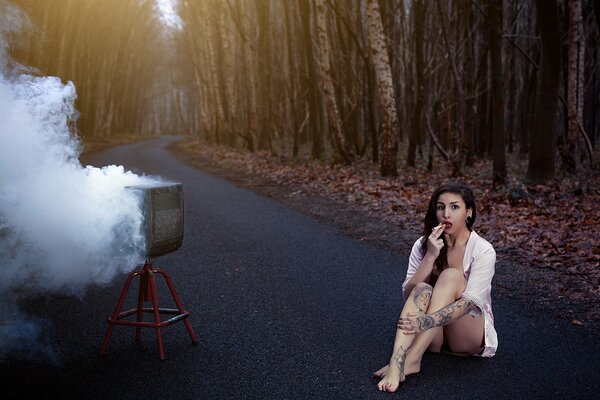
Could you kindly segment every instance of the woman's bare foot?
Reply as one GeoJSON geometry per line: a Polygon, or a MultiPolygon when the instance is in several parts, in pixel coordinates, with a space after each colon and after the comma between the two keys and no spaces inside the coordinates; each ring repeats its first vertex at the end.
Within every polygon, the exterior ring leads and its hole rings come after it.
{"type": "MultiPolygon", "coordinates": [[[[404,374],[406,376],[420,372],[420,363],[415,363],[413,364],[407,364],[405,365],[404,374]]],[[[377,371],[373,373],[373,377],[378,378],[384,378],[390,365],[386,365],[377,371]]]]}
{"type": "Polygon", "coordinates": [[[388,364],[377,371],[373,373],[373,377],[378,378],[383,378],[385,375],[387,371],[388,367],[388,364]]]}
{"type": "Polygon", "coordinates": [[[420,362],[418,363],[406,363],[404,368],[404,372],[405,376],[412,375],[410,374],[415,374],[420,372],[420,362]]]}
{"type": "Polygon", "coordinates": [[[384,391],[392,393],[396,391],[401,383],[405,380],[404,374],[400,371],[399,366],[392,362],[387,368],[385,375],[378,384],[378,388],[380,391],[384,391]]]}

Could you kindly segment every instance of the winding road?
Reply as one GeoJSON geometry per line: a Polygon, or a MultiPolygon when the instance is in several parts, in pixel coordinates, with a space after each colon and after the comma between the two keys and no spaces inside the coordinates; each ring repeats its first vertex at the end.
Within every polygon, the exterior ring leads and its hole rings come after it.
{"type": "Polygon", "coordinates": [[[50,295],[30,302],[26,308],[44,322],[42,334],[56,356],[54,361],[11,358],[0,361],[0,398],[127,399],[369,399],[399,398],[424,399],[567,399],[600,397],[600,333],[529,309],[526,303],[506,298],[493,303],[500,346],[497,355],[491,359],[425,354],[420,375],[411,375],[395,395],[378,392],[371,373],[386,363],[392,344],[398,313],[402,305],[401,283],[405,275],[408,253],[401,256],[342,235],[336,228],[317,221],[279,203],[192,168],[172,155],[165,147],[176,138],[164,138],[111,148],[85,160],[93,165],[122,164],[133,171],[162,176],[183,183],[185,198],[185,234],[182,249],[153,261],[155,266],[169,271],[200,342],[192,346],[182,323],[164,329],[166,360],[159,361],[153,330],[143,330],[141,345],[135,345],[132,328],[116,326],[106,356],[97,355],[109,316],[113,311],[125,277],[120,275],[108,286],[91,288],[83,299],[50,295]]]}

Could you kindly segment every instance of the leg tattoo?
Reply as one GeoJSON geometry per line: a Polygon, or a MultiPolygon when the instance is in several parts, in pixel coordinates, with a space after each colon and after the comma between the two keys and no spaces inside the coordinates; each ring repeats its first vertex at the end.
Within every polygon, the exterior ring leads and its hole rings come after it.
{"type": "Polygon", "coordinates": [[[404,375],[404,365],[406,360],[406,356],[411,346],[409,344],[409,346],[405,348],[401,345],[400,346],[394,357],[394,361],[398,367],[402,375],[403,373],[404,375]]]}
{"type": "Polygon", "coordinates": [[[415,289],[413,300],[415,306],[419,311],[424,312],[426,311],[430,301],[432,293],[432,287],[428,285],[418,285],[415,289]]]}

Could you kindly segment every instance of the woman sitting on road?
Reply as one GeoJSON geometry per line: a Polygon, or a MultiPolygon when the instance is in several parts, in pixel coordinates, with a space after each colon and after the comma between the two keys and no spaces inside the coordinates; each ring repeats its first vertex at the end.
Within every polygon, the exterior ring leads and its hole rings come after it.
{"type": "Polygon", "coordinates": [[[497,335],[494,328],[491,304],[491,282],[494,274],[496,255],[492,245],[471,229],[477,216],[472,190],[466,185],[458,183],[448,183],[437,188],[431,198],[425,218],[424,236],[415,242],[410,255],[407,275],[402,287],[405,301],[397,327],[393,351],[389,364],[375,373],[376,377],[382,378],[378,385],[380,391],[395,392],[407,375],[419,372],[424,351],[440,352],[444,348],[451,352],[490,357],[495,354],[497,346],[497,335]]]}

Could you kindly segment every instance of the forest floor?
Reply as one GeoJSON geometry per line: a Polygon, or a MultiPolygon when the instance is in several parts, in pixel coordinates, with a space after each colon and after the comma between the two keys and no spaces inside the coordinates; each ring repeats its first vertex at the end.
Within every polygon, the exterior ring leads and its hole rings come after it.
{"type": "MultiPolygon", "coordinates": [[[[600,222],[600,179],[598,173],[586,172],[577,177],[563,177],[550,186],[525,186],[520,184],[527,164],[510,159],[512,179],[504,186],[494,189],[491,178],[491,162],[479,161],[464,170],[464,176],[459,180],[471,185],[476,195],[477,217],[474,229],[494,245],[497,253],[497,267],[494,283],[494,297],[521,298],[530,306],[544,309],[574,324],[595,328],[600,327],[600,241],[598,237],[600,222]]],[[[212,145],[193,137],[173,144],[171,149],[192,165],[263,195],[271,197],[327,223],[332,223],[349,236],[407,256],[414,242],[421,234],[425,212],[433,189],[441,183],[451,180],[448,169],[440,158],[434,161],[434,172],[426,172],[426,161],[418,159],[416,168],[399,168],[399,177],[381,178],[377,166],[364,158],[349,166],[334,165],[305,156],[296,159],[263,152],[253,153],[212,145]]]]}

